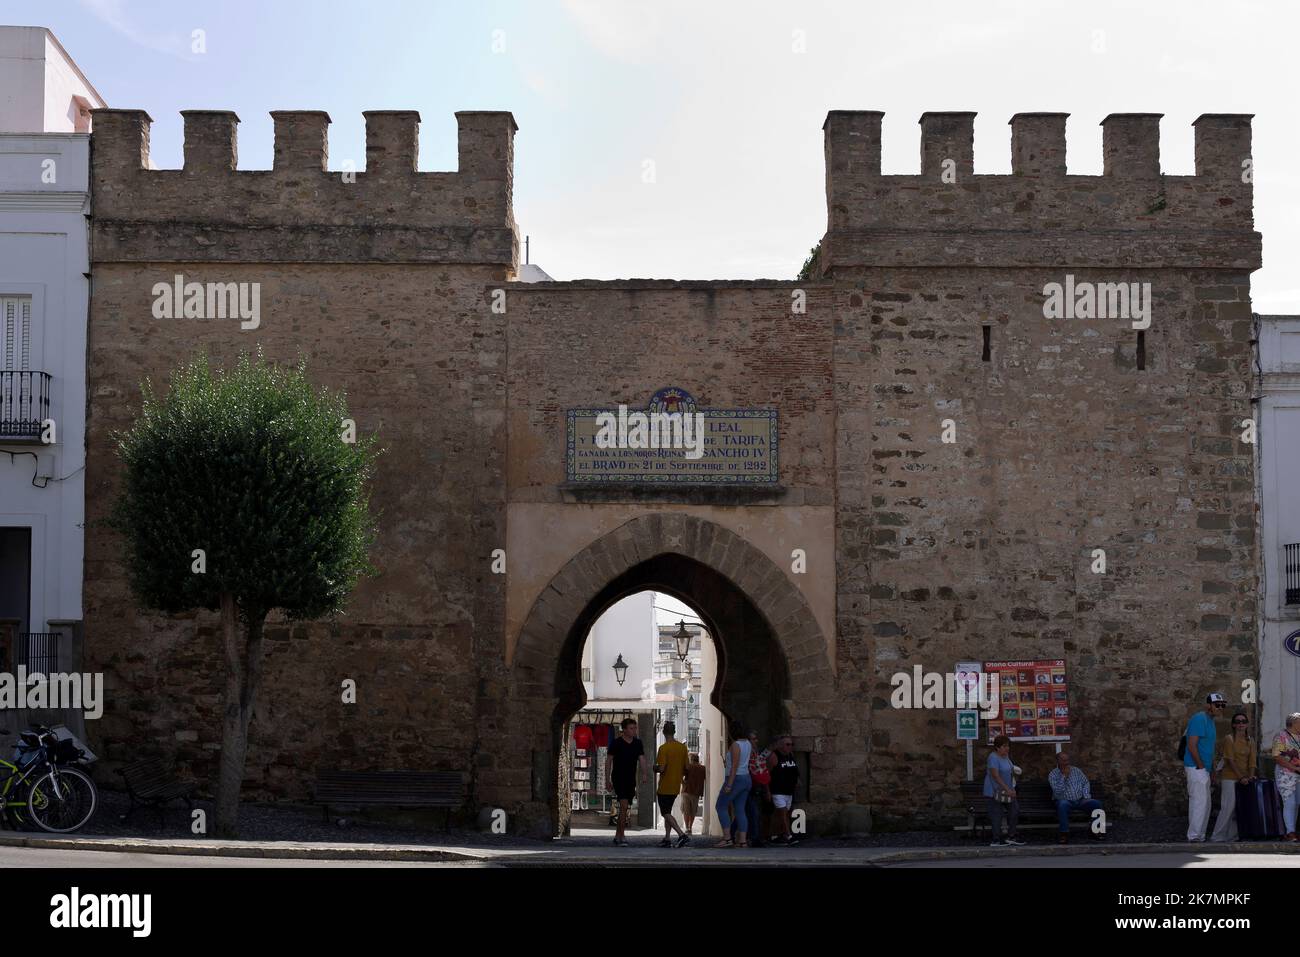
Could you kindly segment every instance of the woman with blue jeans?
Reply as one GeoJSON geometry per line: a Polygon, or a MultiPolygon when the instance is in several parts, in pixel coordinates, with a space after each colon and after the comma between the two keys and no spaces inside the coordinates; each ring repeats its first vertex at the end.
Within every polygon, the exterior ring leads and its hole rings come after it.
{"type": "Polygon", "coordinates": [[[733,733],[733,739],[726,757],[723,786],[717,798],[716,807],[719,823],[724,834],[729,834],[731,827],[730,806],[734,806],[737,830],[734,842],[728,837],[713,846],[717,848],[748,847],[747,830],[746,803],[752,783],[749,771],[749,762],[752,745],[742,730],[733,733]]]}

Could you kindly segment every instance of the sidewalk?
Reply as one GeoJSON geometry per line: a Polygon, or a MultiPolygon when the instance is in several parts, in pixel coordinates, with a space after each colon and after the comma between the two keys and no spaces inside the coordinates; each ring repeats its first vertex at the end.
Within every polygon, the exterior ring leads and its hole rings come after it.
{"type": "Polygon", "coordinates": [[[704,841],[682,849],[658,848],[657,837],[633,841],[629,847],[602,846],[562,839],[528,848],[504,841],[501,846],[427,843],[401,845],[382,843],[263,841],[102,836],[49,836],[0,832],[0,848],[17,847],[181,855],[342,861],[406,861],[457,862],[490,866],[531,867],[590,865],[658,866],[663,864],[717,866],[878,866],[901,863],[966,859],[1169,853],[1241,853],[1300,854],[1300,846],[1268,842],[1220,844],[1154,843],[1053,845],[1033,844],[1018,848],[964,847],[839,847],[832,841],[812,841],[794,848],[713,849],[704,841]]]}

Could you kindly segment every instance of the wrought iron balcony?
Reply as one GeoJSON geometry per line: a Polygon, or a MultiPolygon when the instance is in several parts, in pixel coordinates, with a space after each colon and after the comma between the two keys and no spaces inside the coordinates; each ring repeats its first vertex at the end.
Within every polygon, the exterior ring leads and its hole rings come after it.
{"type": "Polygon", "coordinates": [[[60,633],[45,633],[20,633],[17,654],[18,660],[17,664],[25,667],[28,674],[50,674],[58,671],[60,633]]]}
{"type": "Polygon", "coordinates": [[[1284,545],[1284,577],[1285,605],[1300,605],[1300,543],[1284,545]]]}
{"type": "Polygon", "coordinates": [[[43,428],[42,423],[50,417],[51,374],[45,372],[0,370],[0,441],[39,441],[43,428]]]}

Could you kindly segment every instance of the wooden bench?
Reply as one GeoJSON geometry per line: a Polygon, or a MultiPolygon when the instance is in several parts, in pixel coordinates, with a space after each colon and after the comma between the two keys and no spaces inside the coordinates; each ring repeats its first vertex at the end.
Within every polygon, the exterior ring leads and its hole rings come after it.
{"type": "Polygon", "coordinates": [[[451,810],[462,806],[464,802],[463,776],[460,772],[438,771],[329,771],[318,773],[314,790],[316,803],[321,804],[325,820],[330,820],[329,807],[365,807],[446,808],[445,826],[449,828],[451,810]]]}
{"type": "MultiPolygon", "coordinates": [[[[1058,828],[1059,824],[1056,803],[1052,796],[1050,786],[1044,781],[1021,781],[1017,787],[1019,806],[1019,829],[1058,828]]],[[[962,805],[968,816],[967,824],[954,826],[955,831],[970,831],[977,839],[984,828],[989,826],[987,800],[983,795],[983,778],[973,782],[961,782],[960,787],[962,805]]],[[[1091,814],[1079,809],[1071,811],[1071,826],[1091,826],[1091,814]]],[[[1105,804],[1106,798],[1104,785],[1090,780],[1091,797],[1105,804]]],[[[1106,808],[1107,822],[1113,821],[1112,809],[1106,808]]]]}
{"type": "Polygon", "coordinates": [[[191,794],[198,787],[197,782],[181,780],[161,759],[153,758],[132,762],[115,771],[123,780],[132,804],[119,819],[125,823],[139,806],[152,806],[159,812],[159,828],[164,824],[166,804],[173,800],[184,800],[188,810],[192,810],[191,794]]]}

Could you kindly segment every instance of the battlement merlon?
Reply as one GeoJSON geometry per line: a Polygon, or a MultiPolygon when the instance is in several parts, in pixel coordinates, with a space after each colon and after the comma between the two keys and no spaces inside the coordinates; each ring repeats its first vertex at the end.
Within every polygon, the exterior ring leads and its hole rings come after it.
{"type": "Polygon", "coordinates": [[[1113,114],[1103,119],[1103,174],[1088,176],[1066,174],[1066,113],[1019,113],[1010,120],[1012,174],[974,174],[974,112],[926,112],[921,118],[921,174],[885,175],[881,173],[881,111],[831,111],[824,123],[828,225],[819,262],[824,275],[838,268],[918,265],[972,266],[1005,265],[1184,267],[1254,269],[1260,266],[1260,239],[1253,227],[1253,191],[1250,172],[1251,114],[1205,114],[1194,122],[1196,175],[1173,176],[1160,173],[1158,114],[1113,114]]]}
{"type": "Polygon", "coordinates": [[[365,172],[353,158],[339,158],[341,169],[329,171],[328,114],[322,111],[274,111],[274,158],[272,170],[238,170],[238,117],[230,111],[184,111],[184,164],[181,170],[149,170],[150,116],[142,110],[96,110],[92,135],[93,253],[99,261],[367,261],[475,263],[504,266],[512,275],[518,265],[518,239],[512,210],[514,120],[509,112],[458,111],[458,169],[454,172],[417,172],[419,115],[416,111],[366,111],[365,172]]]}

